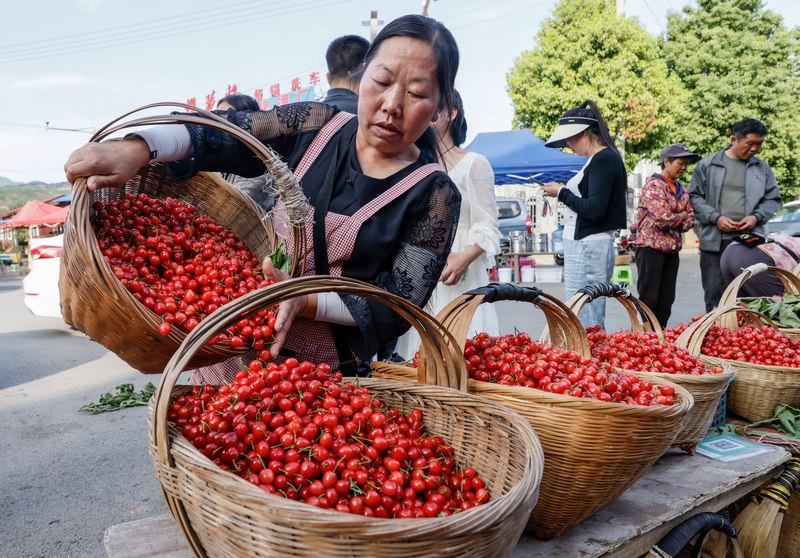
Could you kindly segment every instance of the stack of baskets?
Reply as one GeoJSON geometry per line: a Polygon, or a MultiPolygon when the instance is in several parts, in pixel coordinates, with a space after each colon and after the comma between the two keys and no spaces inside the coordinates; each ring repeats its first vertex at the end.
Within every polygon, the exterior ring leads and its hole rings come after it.
{"type": "MultiPolygon", "coordinates": [[[[254,255],[261,260],[277,247],[279,240],[272,229],[270,221],[264,219],[261,210],[251,199],[228,184],[215,173],[200,173],[182,184],[175,183],[161,164],[152,164],[142,169],[121,188],[101,188],[89,193],[85,179],[78,179],[74,186],[74,197],[66,224],[59,285],[63,318],[66,322],[106,347],[140,372],[150,374],[160,373],[185,337],[185,333],[174,327],[167,337],[157,331],[162,319],[137,301],[113,273],[101,252],[92,227],[94,215],[93,202],[119,199],[130,193],[143,193],[156,198],[172,197],[189,203],[236,234],[254,255]]],[[[120,124],[114,121],[97,132],[91,141],[98,141],[122,129],[152,123],[190,123],[201,124],[224,131],[248,146],[265,164],[268,170],[280,185],[279,190],[282,194],[289,189],[299,187],[286,166],[272,151],[245,132],[210,113],[209,118],[181,115],[146,117],[120,124]]],[[[213,364],[244,352],[217,344],[201,348],[187,365],[191,368],[213,364]]],[[[138,110],[169,104],[159,103],[138,110]]]]}
{"type": "MultiPolygon", "coordinates": [[[[525,418],[539,435],[545,455],[545,465],[539,500],[531,515],[528,527],[540,538],[555,537],[617,498],[650,468],[672,443],[693,403],[691,394],[681,387],[656,377],[654,384],[674,386],[678,402],[673,407],[642,407],[603,402],[595,399],[578,398],[524,387],[502,385],[469,380],[469,391],[487,400],[501,404],[525,418]]],[[[459,347],[463,347],[469,325],[476,309],[481,303],[505,300],[528,301],[545,313],[554,344],[588,354],[588,342],[577,318],[564,304],[536,289],[527,289],[505,284],[476,289],[454,300],[439,314],[438,319],[459,341],[459,347]]],[[[413,374],[413,369],[387,363],[377,363],[373,366],[376,376],[406,378],[413,374]]]]}
{"type": "MultiPolygon", "coordinates": [[[[768,419],[774,415],[775,408],[779,403],[794,404],[800,403],[800,369],[787,367],[763,365],[741,361],[722,359],[714,359],[726,363],[733,368],[735,375],[727,396],[727,406],[729,410],[751,422],[768,419]]],[[[757,327],[763,325],[775,326],[769,319],[757,312],[734,305],[720,307],[709,313],[686,329],[677,339],[676,345],[687,348],[691,354],[707,359],[701,352],[704,339],[713,324],[719,324],[721,320],[730,326],[732,321],[724,319],[733,317],[732,330],[741,327],[739,319],[757,327]]]]}
{"type": "Polygon", "coordinates": [[[535,433],[523,419],[501,406],[456,389],[465,387],[465,369],[458,365],[460,354],[453,339],[434,319],[402,299],[353,279],[305,277],[283,282],[249,294],[219,309],[190,333],[171,360],[149,410],[149,439],[151,456],[171,511],[198,556],[331,556],[344,557],[367,556],[508,556],[515,546],[537,498],[543,463],[542,451],[535,433]],[[323,292],[349,293],[385,303],[412,323],[422,338],[424,358],[417,383],[367,379],[359,381],[385,403],[407,409],[423,408],[427,432],[444,437],[454,448],[457,459],[471,464],[486,481],[492,498],[487,503],[451,516],[425,519],[377,519],[328,510],[269,494],[216,466],[165,422],[171,398],[187,388],[175,385],[180,372],[209,339],[246,314],[296,296],[323,292]]]}
{"type": "MultiPolygon", "coordinates": [[[[683,426],[672,445],[694,454],[697,445],[703,438],[714,420],[721,398],[725,396],[727,389],[734,377],[734,370],[728,363],[709,357],[704,357],[704,361],[709,365],[722,368],[723,372],[719,374],[693,375],[631,371],[642,377],[666,379],[680,385],[692,394],[695,404],[686,416],[683,426]]],[[[577,316],[583,306],[599,296],[605,296],[613,298],[621,303],[630,317],[632,331],[644,332],[649,331],[656,333],[659,338],[663,340],[663,329],[650,308],[620,285],[606,284],[598,284],[584,292],[577,294],[566,303],[577,316]]]]}

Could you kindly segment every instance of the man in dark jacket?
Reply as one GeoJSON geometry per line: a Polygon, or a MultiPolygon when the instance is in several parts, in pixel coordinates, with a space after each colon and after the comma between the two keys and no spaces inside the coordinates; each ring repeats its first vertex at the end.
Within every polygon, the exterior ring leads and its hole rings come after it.
{"type": "Polygon", "coordinates": [[[326,51],[326,60],[328,71],[326,75],[330,87],[323,102],[333,105],[343,111],[357,114],[358,91],[360,79],[359,70],[370,44],[368,40],[360,36],[354,35],[346,35],[333,40],[326,51]]]}
{"type": "Polygon", "coordinates": [[[727,148],[701,160],[695,167],[691,180],[689,192],[691,204],[694,210],[700,245],[700,265],[706,312],[716,307],[727,284],[723,278],[720,268],[721,254],[736,236],[744,232],[764,233],[764,225],[781,206],[781,197],[774,174],[767,163],[755,157],[762,146],[767,132],[766,127],[758,120],[747,118],[733,125],[731,143],[727,148]]]}

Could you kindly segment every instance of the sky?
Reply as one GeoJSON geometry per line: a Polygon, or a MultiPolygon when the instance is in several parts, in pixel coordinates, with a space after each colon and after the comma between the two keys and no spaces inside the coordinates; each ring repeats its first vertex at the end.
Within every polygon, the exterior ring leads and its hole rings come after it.
{"type": "MultiPolygon", "coordinates": [[[[219,0],[215,3],[204,0],[32,0],[4,4],[0,37],[0,176],[21,182],[36,180],[55,182],[64,181],[63,165],[70,152],[89,140],[89,132],[139,106],[158,101],[186,101],[193,96],[202,107],[208,94],[215,90],[217,100],[231,84],[249,95],[261,87],[266,98],[272,84],[279,84],[282,93],[291,89],[292,78],[297,78],[301,87],[309,86],[311,73],[317,72],[321,79],[314,89],[321,95],[326,90],[324,53],[330,40],[347,33],[370,37],[368,22],[372,9],[385,23],[406,13],[421,13],[424,0],[219,0]]],[[[506,92],[506,75],[520,54],[535,47],[535,36],[543,19],[551,17],[556,0],[429,0],[428,15],[442,21],[453,33],[460,47],[461,62],[456,84],[463,97],[469,129],[467,144],[478,132],[511,130],[513,106],[506,92]]],[[[625,0],[624,15],[637,19],[653,36],[664,33],[667,13],[676,11],[692,0],[625,0]]],[[[799,0],[766,0],[766,7],[782,15],[788,28],[800,25],[799,0]]]]}

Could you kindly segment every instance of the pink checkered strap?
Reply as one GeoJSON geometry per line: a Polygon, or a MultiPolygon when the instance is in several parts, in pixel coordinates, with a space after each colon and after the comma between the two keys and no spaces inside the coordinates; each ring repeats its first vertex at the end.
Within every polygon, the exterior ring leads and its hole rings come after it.
{"type": "Polygon", "coordinates": [[[340,112],[335,115],[319,130],[314,139],[307,149],[296,168],[294,174],[297,180],[301,180],[304,175],[328,143],[343,126],[356,116],[352,113],[340,112]]]}

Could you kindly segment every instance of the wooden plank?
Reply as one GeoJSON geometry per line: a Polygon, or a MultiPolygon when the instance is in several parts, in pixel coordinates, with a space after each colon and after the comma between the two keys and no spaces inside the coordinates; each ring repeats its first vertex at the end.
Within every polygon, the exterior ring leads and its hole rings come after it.
{"type": "MultiPolygon", "coordinates": [[[[523,534],[511,558],[549,558],[557,556],[589,558],[600,557],[609,558],[642,556],[675,525],[695,514],[704,511],[716,512],[756,489],[779,474],[790,455],[786,450],[776,447],[774,451],[739,461],[724,463],[701,456],[690,456],[677,450],[670,450],[651,469],[617,500],[555,539],[544,541],[523,534]]],[[[104,542],[109,558],[189,558],[193,556],[179,528],[169,515],[166,514],[110,527],[106,532],[104,542]]],[[[565,488],[564,498],[581,497],[565,488]]]]}
{"type": "Polygon", "coordinates": [[[168,514],[165,514],[113,526],[106,530],[104,537],[104,545],[109,558],[190,558],[194,557],[178,526],[168,514]]]}
{"type": "MultiPolygon", "coordinates": [[[[671,450],[619,498],[555,539],[544,541],[523,534],[511,558],[545,558],[555,556],[572,556],[584,558],[607,557],[634,557],[643,555],[674,526],[689,517],[703,511],[717,512],[777,476],[790,456],[786,450],[776,447],[774,451],[739,461],[724,463],[699,455],[691,456],[677,450],[671,450]]],[[[568,486],[563,498],[580,497],[576,494],[568,494],[568,486]]]]}

